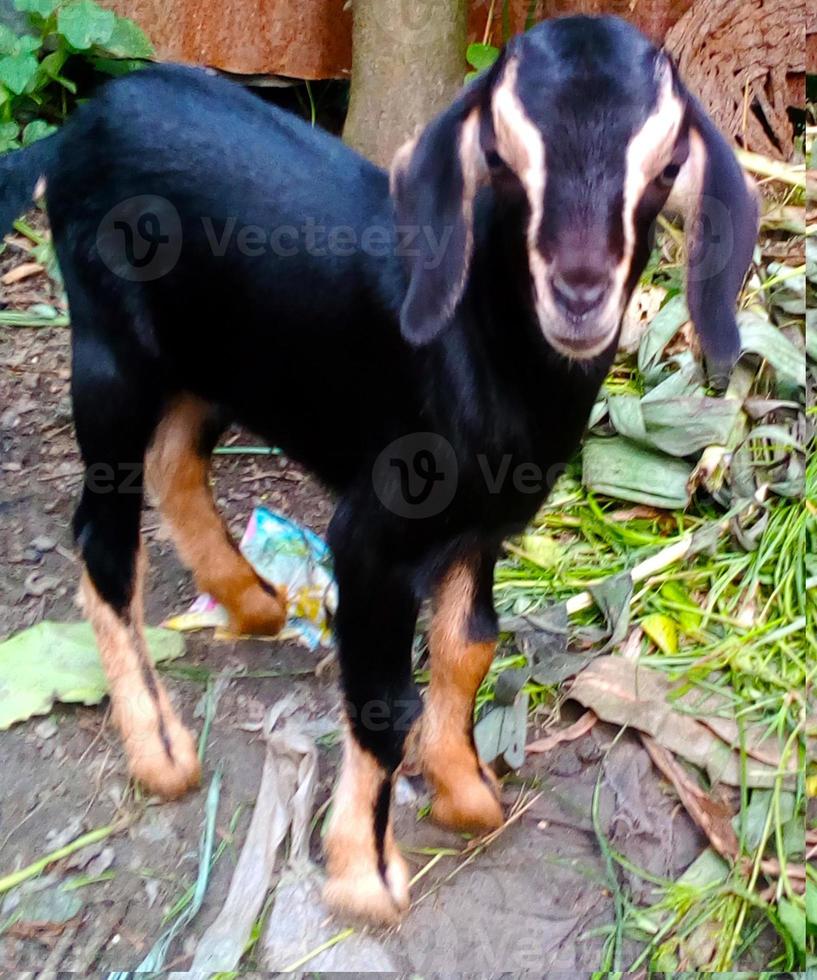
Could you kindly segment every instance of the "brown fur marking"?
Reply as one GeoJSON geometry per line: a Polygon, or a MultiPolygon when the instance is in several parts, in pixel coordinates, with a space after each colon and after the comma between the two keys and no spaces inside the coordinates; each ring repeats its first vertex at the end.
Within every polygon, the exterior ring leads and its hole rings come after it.
{"type": "Polygon", "coordinates": [[[209,459],[199,451],[198,441],[207,412],[206,403],[192,396],[184,396],[176,401],[160,422],[146,458],[148,485],[157,502],[181,558],[193,573],[198,587],[211,595],[229,611],[231,630],[240,634],[274,635],[280,631],[286,616],[285,597],[262,581],[234,544],[215,506],[209,486],[209,459]]]}
{"type": "Polygon", "coordinates": [[[325,841],[329,877],[324,890],[324,899],[333,910],[379,924],[395,924],[408,906],[408,869],[397,848],[390,819],[385,835],[381,871],[374,824],[377,802],[387,775],[372,755],[363,750],[351,734],[347,732],[344,745],[344,757],[340,778],[333,797],[331,818],[325,841]]]}
{"type": "Polygon", "coordinates": [[[168,799],[177,798],[200,782],[200,767],[193,738],[179,720],[156,673],[147,651],[143,629],[142,596],[145,562],[141,549],[136,561],[134,594],[126,622],[102,599],[85,571],[80,584],[80,601],[94,630],[101,660],[108,682],[114,721],[122,736],[131,774],[150,792],[168,799]]]}
{"type": "Polygon", "coordinates": [[[494,829],[502,823],[503,817],[495,778],[476,756],[472,737],[474,704],[477,691],[491,664],[495,649],[495,642],[473,642],[468,639],[468,622],[474,597],[475,581],[472,567],[464,562],[452,567],[437,590],[429,641],[431,665],[431,681],[422,720],[420,755],[424,772],[434,791],[432,818],[442,825],[461,830],[484,831],[494,829]]]}

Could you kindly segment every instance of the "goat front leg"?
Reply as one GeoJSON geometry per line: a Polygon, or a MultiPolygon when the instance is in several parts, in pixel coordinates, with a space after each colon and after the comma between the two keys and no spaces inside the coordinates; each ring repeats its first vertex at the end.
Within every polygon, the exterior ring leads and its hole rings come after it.
{"type": "Polygon", "coordinates": [[[433,799],[431,815],[435,822],[451,829],[484,832],[496,829],[504,821],[496,777],[478,758],[473,736],[473,719],[476,695],[494,657],[497,634],[497,620],[493,605],[492,590],[495,559],[492,554],[481,553],[460,561],[450,568],[435,591],[433,617],[429,636],[431,679],[421,724],[420,756],[424,774],[432,787],[433,799]]]}
{"type": "Polygon", "coordinates": [[[340,599],[335,624],[347,718],[342,772],[336,787],[325,845],[329,877],[323,895],[332,910],[377,924],[395,924],[409,905],[408,869],[396,846],[390,813],[394,774],[402,759],[405,738],[421,707],[411,673],[411,652],[418,607],[409,582],[390,563],[384,554],[368,550],[349,556],[345,540],[339,545],[336,531],[333,546],[340,599]]]}

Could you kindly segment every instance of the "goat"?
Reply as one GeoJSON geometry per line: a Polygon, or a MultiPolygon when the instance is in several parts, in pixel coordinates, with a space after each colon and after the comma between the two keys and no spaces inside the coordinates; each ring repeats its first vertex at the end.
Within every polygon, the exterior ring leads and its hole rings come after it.
{"type": "Polygon", "coordinates": [[[475,695],[494,655],[497,630],[491,579],[502,540],[527,525],[576,448],[616,349],[622,314],[650,253],[652,228],[675,183],[686,187],[689,308],[713,378],[727,375],[740,350],[734,310],[759,225],[756,201],[726,141],[684,86],[668,56],[617,18],[567,17],[544,22],[506,45],[498,60],[397,155],[390,176],[331,137],[201,70],[155,66],[108,84],[53,137],[0,160],[0,233],[27,204],[41,175],[72,317],[74,421],[87,473],[73,526],[84,563],[81,594],[96,637],[131,772],[148,790],[170,799],[199,784],[200,770],[192,737],[177,716],[146,653],[141,605],[145,561],[140,543],[140,512],[146,487],[154,493],[179,552],[199,585],[226,607],[236,633],[275,634],[284,622],[287,596],[258,576],[232,544],[207,487],[210,454],[223,428],[236,420],[305,465],[338,496],[329,534],[340,595],[335,624],[347,721],[343,762],[326,839],[330,907],[376,922],[396,922],[408,904],[408,874],[393,837],[390,810],[393,777],[415,721],[419,756],[433,794],[432,818],[446,827],[486,832],[504,819],[496,779],[477,756],[472,732],[475,695]],[[430,686],[423,711],[412,677],[411,651],[419,604],[431,596],[430,686]],[[498,479],[522,465],[535,466],[539,481],[498,479]]]}

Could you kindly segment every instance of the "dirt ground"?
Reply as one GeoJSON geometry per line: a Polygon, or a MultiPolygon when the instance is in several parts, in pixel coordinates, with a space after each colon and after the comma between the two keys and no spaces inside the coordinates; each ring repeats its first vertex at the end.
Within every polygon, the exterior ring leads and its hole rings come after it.
{"type": "MultiPolygon", "coordinates": [[[[654,772],[640,744],[626,737],[607,753],[616,730],[598,724],[589,734],[544,756],[536,756],[505,782],[505,801],[511,803],[526,786],[543,795],[484,852],[451,878],[460,860],[444,857],[414,890],[415,897],[432,889],[398,929],[373,936],[389,968],[399,972],[483,974],[530,972],[574,978],[599,967],[607,927],[615,917],[609,874],[590,817],[594,786],[601,779],[599,822],[615,847],[655,874],[676,877],[704,848],[704,841],[654,772]]],[[[128,784],[122,752],[103,705],[98,708],[63,706],[0,734],[0,876],[24,866],[80,834],[128,814],[129,829],[50,867],[37,879],[0,897],[0,970],[101,971],[134,969],[162,931],[163,916],[194,880],[205,793],[172,804],[150,805],[128,784]],[[90,882],[74,889],[68,918],[42,912],[42,900],[77,875],[90,882]]],[[[68,392],[70,361],[68,329],[0,328],[0,639],[43,619],[76,620],[74,597],[79,574],[70,532],[70,518],[80,480],[68,392]]],[[[184,664],[201,666],[216,675],[228,664],[238,672],[220,699],[205,757],[205,785],[219,763],[225,772],[216,835],[230,844],[215,867],[203,909],[171,947],[166,967],[182,971],[189,965],[197,938],[220,909],[244,838],[261,775],[264,748],[252,725],[274,701],[290,691],[330,735],[340,725],[335,671],[313,674],[319,657],[293,645],[258,641],[218,642],[206,631],[187,635],[184,664]],[[260,679],[241,678],[241,668],[276,670],[280,676],[260,679]],[[233,833],[228,824],[240,804],[242,813],[233,833]]],[[[285,459],[242,455],[216,457],[217,497],[234,533],[240,536],[252,507],[262,502],[323,532],[332,504],[318,486],[285,459]]],[[[163,533],[156,511],[147,508],[143,521],[150,559],[147,621],[153,625],[187,606],[195,591],[163,533]]],[[[463,840],[416,818],[421,797],[397,806],[397,835],[402,846],[463,846],[463,840]]],[[[165,679],[188,724],[198,730],[204,684],[170,674],[165,679]]],[[[3,301],[15,309],[54,299],[44,275],[3,288],[3,301]]],[[[332,738],[321,739],[319,805],[328,797],[339,759],[332,738]]],[[[637,900],[650,896],[642,880],[623,880],[637,900]]],[[[0,276],[23,256],[13,248],[0,258],[0,276]]],[[[415,871],[429,859],[409,852],[415,871]]],[[[227,441],[253,442],[247,434],[231,433],[227,441]]],[[[321,858],[317,829],[312,850],[321,858]]]]}

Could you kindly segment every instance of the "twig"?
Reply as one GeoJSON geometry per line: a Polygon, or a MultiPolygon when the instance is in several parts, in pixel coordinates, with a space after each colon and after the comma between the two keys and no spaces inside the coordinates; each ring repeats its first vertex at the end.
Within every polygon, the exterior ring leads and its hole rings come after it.
{"type": "Polygon", "coordinates": [[[524,813],[538,801],[544,792],[539,792],[525,803],[517,808],[499,828],[479,840],[474,842],[469,854],[463,862],[456,867],[445,877],[438,881],[411,904],[411,908],[415,907],[421,902],[434,893],[444,884],[448,882],[466,867],[510,826],[519,820],[524,813]]]}

